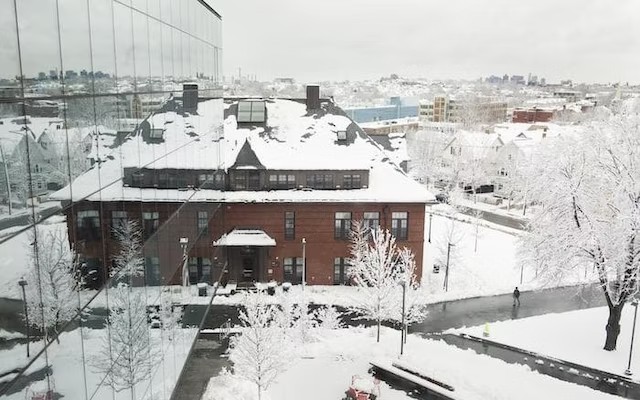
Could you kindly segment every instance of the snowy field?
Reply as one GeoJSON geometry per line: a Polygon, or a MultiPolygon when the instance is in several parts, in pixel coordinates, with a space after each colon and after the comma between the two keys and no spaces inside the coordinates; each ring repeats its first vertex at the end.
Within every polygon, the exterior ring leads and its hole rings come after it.
{"type": "MultiPolygon", "coordinates": [[[[410,334],[401,362],[455,387],[456,394],[465,400],[562,399],[613,399],[617,398],[585,387],[565,382],[531,371],[528,367],[510,364],[469,350],[462,350],[439,341],[427,340],[410,334]]],[[[353,375],[367,376],[370,361],[376,360],[397,361],[399,356],[399,332],[388,328],[383,328],[380,343],[376,343],[375,328],[351,328],[328,331],[320,334],[315,342],[304,345],[302,356],[292,363],[267,391],[262,400],[291,400],[303,398],[307,400],[340,399],[348,388],[353,375]]],[[[219,376],[211,379],[203,400],[257,400],[255,385],[231,376],[219,376]]],[[[386,400],[411,399],[405,392],[391,388],[382,381],[380,398],[386,400]]]]}
{"type": "MultiPolygon", "coordinates": [[[[626,306],[623,310],[621,321],[621,330],[617,343],[617,350],[609,352],[603,350],[606,335],[605,328],[608,316],[608,309],[604,307],[561,313],[557,313],[515,320],[497,322],[490,325],[490,340],[503,343],[552,357],[576,363],[615,374],[622,375],[627,367],[633,319],[633,306],[626,306]]],[[[477,326],[454,331],[481,337],[484,326],[477,326]]],[[[640,371],[640,351],[634,351],[631,368],[635,372],[640,371]]],[[[636,331],[636,341],[640,339],[636,331]]],[[[634,380],[639,380],[637,375],[634,380]]]]}
{"type": "MultiPolygon", "coordinates": [[[[67,399],[76,399],[85,398],[85,393],[92,399],[98,400],[131,399],[131,392],[127,390],[115,392],[103,380],[104,376],[95,370],[95,364],[107,331],[103,329],[76,329],[60,334],[60,345],[54,342],[48,349],[47,356],[48,364],[52,370],[51,385],[52,389],[67,399]]],[[[153,358],[152,378],[136,385],[135,392],[140,398],[169,399],[198,329],[176,329],[174,340],[169,340],[165,334],[161,335],[162,329],[150,329],[150,340],[158,345],[153,348],[162,349],[153,358]]],[[[17,344],[11,348],[0,351],[0,363],[3,371],[23,366],[26,361],[26,344],[17,344]]],[[[24,400],[28,394],[47,390],[46,381],[42,375],[40,379],[18,392],[4,396],[3,399],[12,400],[24,400]]],[[[26,376],[45,367],[45,356],[40,356],[32,366],[25,372],[26,376]]],[[[32,342],[30,351],[32,356],[42,349],[42,342],[32,342]]]]}

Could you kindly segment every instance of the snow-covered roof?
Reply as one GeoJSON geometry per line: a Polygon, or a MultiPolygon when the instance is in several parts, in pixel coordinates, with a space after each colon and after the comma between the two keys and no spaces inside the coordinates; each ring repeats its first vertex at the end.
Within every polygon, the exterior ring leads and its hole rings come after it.
{"type": "Polygon", "coordinates": [[[37,142],[40,138],[51,126],[55,127],[63,125],[63,120],[56,118],[48,118],[27,116],[25,117],[20,117],[4,118],[0,119],[0,141],[6,156],[12,154],[15,148],[25,136],[25,132],[28,132],[32,139],[37,142]],[[27,123],[25,125],[25,119],[27,123]]]}
{"type": "Polygon", "coordinates": [[[471,154],[473,158],[477,159],[482,158],[486,155],[486,152],[496,147],[500,147],[504,145],[504,143],[498,134],[462,130],[457,132],[455,136],[445,148],[445,154],[448,148],[452,146],[461,147],[466,154],[471,154]]]}
{"type": "Polygon", "coordinates": [[[157,112],[140,125],[154,132],[161,131],[161,139],[153,140],[141,127],[113,150],[106,161],[99,163],[75,180],[72,185],[52,194],[52,198],[64,200],[72,197],[76,201],[84,199],[95,201],[185,201],[238,202],[427,202],[433,200],[433,195],[401,171],[388,157],[381,148],[338,108],[330,101],[322,101],[322,109],[308,112],[304,102],[280,99],[266,99],[267,122],[263,124],[239,124],[236,119],[237,100],[229,100],[223,105],[220,99],[199,102],[197,114],[184,114],[178,111],[157,112]],[[337,190],[307,190],[225,191],[210,189],[144,189],[122,185],[123,168],[214,170],[227,170],[234,167],[241,149],[247,144],[263,168],[271,170],[369,170],[369,186],[361,189],[337,190]],[[347,131],[347,140],[338,140],[338,131],[347,131]]]}
{"type": "Polygon", "coordinates": [[[252,229],[235,229],[230,232],[222,235],[219,239],[213,242],[213,246],[275,246],[277,242],[262,230],[252,229]]]}

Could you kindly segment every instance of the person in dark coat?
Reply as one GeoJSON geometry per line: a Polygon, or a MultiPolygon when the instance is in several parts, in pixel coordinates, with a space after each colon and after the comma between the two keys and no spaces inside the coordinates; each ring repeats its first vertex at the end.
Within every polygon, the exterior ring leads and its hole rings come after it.
{"type": "Polygon", "coordinates": [[[519,301],[520,296],[520,292],[517,286],[515,289],[513,293],[513,306],[516,306],[516,302],[518,307],[519,305],[520,307],[520,299],[519,301]]]}

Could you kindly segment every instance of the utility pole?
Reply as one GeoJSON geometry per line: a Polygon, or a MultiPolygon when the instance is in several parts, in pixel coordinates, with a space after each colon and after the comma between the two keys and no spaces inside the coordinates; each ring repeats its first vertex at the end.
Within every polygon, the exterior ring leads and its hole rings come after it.
{"type": "Polygon", "coordinates": [[[6,183],[6,187],[8,199],[8,205],[9,215],[13,214],[12,213],[12,202],[11,185],[10,185],[8,169],[7,163],[2,145],[0,143],[0,153],[2,160],[5,178],[6,183]]]}
{"type": "Polygon", "coordinates": [[[451,243],[448,243],[447,252],[447,257],[445,275],[444,283],[444,287],[445,291],[448,291],[448,284],[449,272],[450,252],[451,247],[455,245],[451,243]]]}
{"type": "Polygon", "coordinates": [[[306,278],[306,238],[302,238],[302,290],[304,293],[306,278]]]}
{"type": "Polygon", "coordinates": [[[400,355],[403,355],[404,344],[406,339],[405,322],[405,311],[406,287],[406,283],[407,282],[403,281],[399,284],[401,284],[403,292],[402,299],[402,312],[401,333],[401,342],[400,355]]]}

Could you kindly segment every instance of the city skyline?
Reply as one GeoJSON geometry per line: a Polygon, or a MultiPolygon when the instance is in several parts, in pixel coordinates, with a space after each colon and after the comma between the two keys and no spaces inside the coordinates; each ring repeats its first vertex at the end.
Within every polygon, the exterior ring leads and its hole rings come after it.
{"type": "Polygon", "coordinates": [[[386,3],[360,0],[345,2],[331,0],[316,4],[285,0],[266,3],[253,0],[240,3],[229,0],[219,0],[214,3],[225,21],[223,39],[225,45],[224,76],[237,75],[240,67],[245,74],[257,75],[258,80],[270,80],[277,77],[293,77],[300,81],[355,80],[374,79],[394,73],[404,76],[434,79],[475,79],[492,75],[517,74],[526,76],[530,73],[546,78],[549,84],[570,78],[575,82],[640,84],[636,71],[640,68],[640,25],[638,19],[640,4],[632,1],[615,2],[615,7],[604,1],[581,2],[573,0],[560,3],[549,0],[533,3],[513,3],[506,0],[466,2],[459,0],[446,3],[434,3],[411,0],[400,0],[391,7],[386,3]]]}

